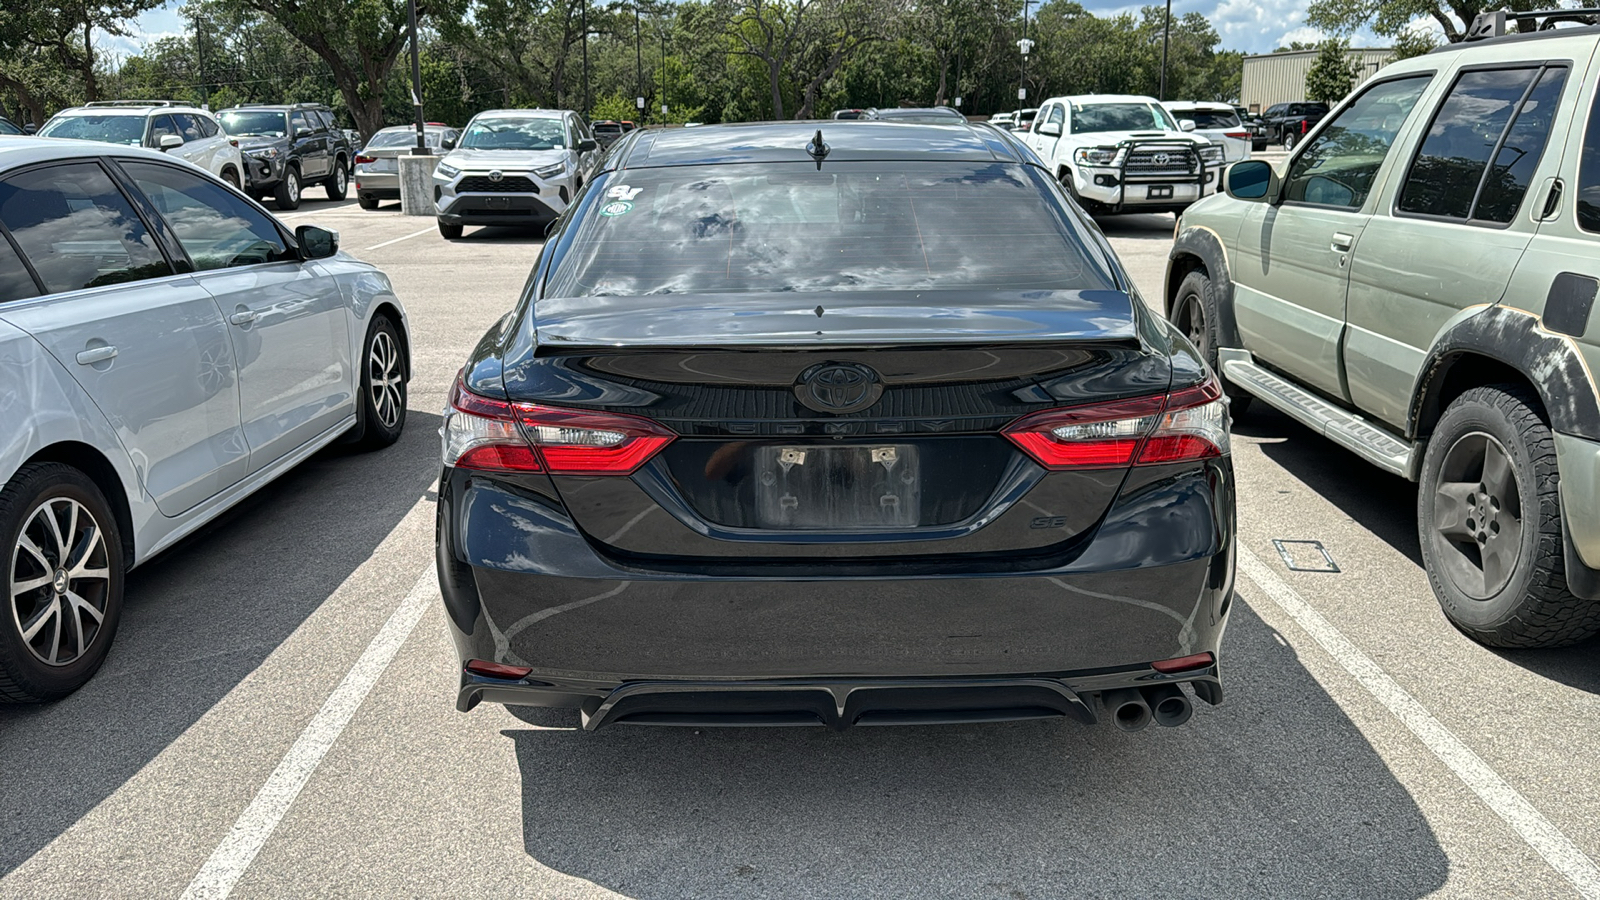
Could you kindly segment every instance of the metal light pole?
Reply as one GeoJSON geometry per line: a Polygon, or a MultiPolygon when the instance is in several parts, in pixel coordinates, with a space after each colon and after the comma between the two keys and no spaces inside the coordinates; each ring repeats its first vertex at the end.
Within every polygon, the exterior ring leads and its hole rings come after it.
{"type": "Polygon", "coordinates": [[[644,98],[642,84],[642,51],[640,13],[639,5],[636,1],[634,5],[636,32],[636,108],[641,120],[638,124],[642,125],[644,117],[644,98]]]}
{"type": "Polygon", "coordinates": [[[1028,38],[1029,8],[1035,0],[1024,0],[1024,29],[1023,38],[1018,43],[1021,56],[1018,97],[1018,101],[1025,101],[1027,96],[1026,87],[1026,64],[1028,55],[1034,43],[1028,38]]]}
{"type": "Polygon", "coordinates": [[[1164,101],[1167,83],[1168,49],[1170,32],[1171,0],[1166,0],[1163,36],[1162,57],[1158,95],[1158,100],[1164,101]]]}
{"type": "Polygon", "coordinates": [[[429,155],[430,151],[426,145],[424,131],[424,119],[420,67],[418,22],[416,0],[408,0],[408,7],[410,38],[410,51],[412,74],[412,97],[415,115],[416,142],[411,154],[420,156],[429,155]]]}
{"type": "Polygon", "coordinates": [[[583,48],[582,61],[583,65],[584,117],[586,121],[590,119],[592,111],[590,89],[590,74],[588,44],[589,33],[587,16],[589,5],[589,0],[583,0],[582,15],[583,48]]]}
{"type": "Polygon", "coordinates": [[[663,125],[667,124],[669,106],[667,80],[667,51],[666,32],[664,28],[660,33],[661,37],[662,98],[661,108],[663,125]]]}

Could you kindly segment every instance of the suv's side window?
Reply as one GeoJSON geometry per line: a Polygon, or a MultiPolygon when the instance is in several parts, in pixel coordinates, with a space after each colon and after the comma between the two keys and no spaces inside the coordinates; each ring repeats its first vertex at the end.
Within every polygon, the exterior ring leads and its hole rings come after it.
{"type": "Polygon", "coordinates": [[[1391,148],[1396,135],[1430,80],[1431,75],[1416,75],[1373,84],[1324,126],[1318,135],[1294,161],[1286,179],[1285,200],[1348,209],[1358,209],[1365,203],[1376,176],[1391,148]]]}
{"type": "Polygon", "coordinates": [[[171,227],[173,233],[200,271],[295,259],[270,220],[235,194],[205,179],[166,165],[138,162],[122,162],[122,167],[171,227]]]}
{"type": "Polygon", "coordinates": [[[1600,95],[1597,95],[1591,109],[1583,141],[1576,194],[1576,213],[1579,227],[1587,232],[1600,233],[1600,95]]]}
{"type": "Polygon", "coordinates": [[[169,275],[173,272],[137,213],[101,167],[93,163],[76,163],[29,170],[0,181],[0,218],[50,293],[56,293],[169,275]]]}
{"type": "Polygon", "coordinates": [[[208,116],[195,115],[194,117],[198,123],[203,135],[208,138],[215,136],[220,132],[220,127],[217,122],[208,116]]]}
{"type": "Polygon", "coordinates": [[[333,115],[327,111],[317,111],[316,114],[323,128],[329,131],[336,131],[336,124],[333,115]]]}
{"type": "Polygon", "coordinates": [[[312,127],[305,113],[301,111],[294,111],[291,116],[291,128],[292,132],[310,132],[312,127]]]}
{"type": "Polygon", "coordinates": [[[194,116],[176,113],[172,115],[173,121],[186,142],[201,140],[205,136],[194,116]]]}
{"type": "Polygon", "coordinates": [[[1567,74],[1566,67],[1532,67],[1469,71],[1460,76],[1437,111],[1401,189],[1396,208],[1401,213],[1505,224],[1514,218],[1547,142],[1567,74]]]}
{"type": "Polygon", "coordinates": [[[150,146],[159,146],[159,137],[170,134],[175,135],[180,133],[169,115],[152,116],[150,128],[150,146]]]}

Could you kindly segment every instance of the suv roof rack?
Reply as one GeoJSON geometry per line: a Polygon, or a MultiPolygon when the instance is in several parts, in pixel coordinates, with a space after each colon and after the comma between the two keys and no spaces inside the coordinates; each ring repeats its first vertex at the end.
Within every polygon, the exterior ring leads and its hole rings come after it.
{"type": "Polygon", "coordinates": [[[330,109],[327,104],[311,102],[293,102],[279,103],[257,102],[237,103],[234,108],[283,108],[298,107],[320,109],[330,109]]]}
{"type": "Polygon", "coordinates": [[[1519,27],[1534,26],[1528,30],[1536,31],[1554,30],[1559,22],[1578,22],[1585,25],[1600,25],[1600,9],[1594,8],[1579,9],[1558,9],[1522,12],[1503,9],[1477,14],[1462,40],[1474,41],[1506,36],[1508,22],[1515,22],[1519,27]]]}
{"type": "Polygon", "coordinates": [[[110,101],[88,101],[81,105],[84,107],[171,107],[179,105],[175,101],[169,100],[114,100],[110,101]]]}

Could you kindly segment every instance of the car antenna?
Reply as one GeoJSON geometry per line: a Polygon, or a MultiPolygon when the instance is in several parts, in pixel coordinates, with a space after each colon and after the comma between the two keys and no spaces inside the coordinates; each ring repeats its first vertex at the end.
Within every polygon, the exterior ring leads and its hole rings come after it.
{"type": "Polygon", "coordinates": [[[806,151],[816,162],[818,171],[820,171],[822,162],[829,153],[830,149],[824,141],[822,133],[819,127],[812,142],[806,146],[806,151]]]}

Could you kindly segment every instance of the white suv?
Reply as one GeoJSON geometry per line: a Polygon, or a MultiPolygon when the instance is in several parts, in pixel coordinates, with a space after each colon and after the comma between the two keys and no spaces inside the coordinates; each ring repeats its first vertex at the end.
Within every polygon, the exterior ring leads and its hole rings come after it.
{"type": "Polygon", "coordinates": [[[231,139],[208,111],[167,101],[111,101],[90,103],[58,112],[40,130],[39,137],[88,140],[161,150],[203,168],[237,188],[242,186],[243,158],[236,140],[231,139]]]}
{"type": "Polygon", "coordinates": [[[1042,104],[1030,130],[1021,136],[1086,211],[1096,214],[1131,212],[1179,212],[1200,198],[1216,191],[1223,159],[1221,148],[1203,137],[1189,133],[1195,129],[1192,120],[1181,124],[1154,98],[1128,95],[1081,95],[1050,98],[1042,104]]]}

